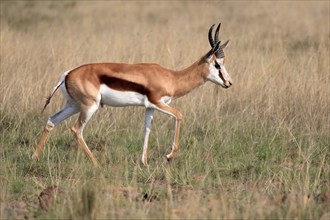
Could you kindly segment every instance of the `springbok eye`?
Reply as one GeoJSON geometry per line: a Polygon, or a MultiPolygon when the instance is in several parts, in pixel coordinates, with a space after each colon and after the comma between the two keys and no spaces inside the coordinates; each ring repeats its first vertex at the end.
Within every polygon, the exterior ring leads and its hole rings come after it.
{"type": "Polygon", "coordinates": [[[215,68],[218,69],[220,69],[220,65],[216,62],[215,64],[215,68]]]}

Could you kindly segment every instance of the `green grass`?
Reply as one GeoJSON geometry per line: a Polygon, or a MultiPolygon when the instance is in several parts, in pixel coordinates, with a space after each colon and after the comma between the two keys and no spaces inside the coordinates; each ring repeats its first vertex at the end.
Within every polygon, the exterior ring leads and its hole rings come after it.
{"type": "MultiPolygon", "coordinates": [[[[27,123],[15,124],[15,118],[4,117],[2,113],[1,140],[1,181],[2,217],[7,218],[12,210],[3,209],[7,201],[25,201],[28,211],[23,212],[25,217],[49,219],[56,218],[142,218],[156,217],[163,218],[310,218],[317,219],[322,217],[328,208],[328,197],[323,198],[329,191],[329,141],[327,137],[312,136],[304,137],[301,131],[293,136],[294,131],[287,132],[278,128],[259,126],[248,128],[244,125],[232,127],[233,131],[228,138],[225,134],[218,134],[218,130],[210,129],[206,138],[196,122],[190,135],[183,135],[179,155],[169,164],[164,157],[169,147],[157,147],[157,142],[164,143],[168,142],[164,136],[158,140],[152,135],[149,159],[151,164],[145,168],[140,162],[142,140],[141,133],[130,129],[97,139],[101,132],[94,136],[87,132],[86,139],[90,144],[92,151],[101,164],[100,168],[94,168],[80,149],[78,149],[73,136],[63,124],[51,136],[39,160],[35,163],[30,160],[33,150],[32,145],[36,144],[35,137],[40,134],[39,129],[34,129],[27,123]],[[44,212],[37,208],[39,193],[45,188],[52,185],[59,186],[60,191],[48,212],[44,212]],[[235,213],[229,210],[240,210],[235,213]],[[14,127],[20,128],[13,132],[14,127]]],[[[28,117],[31,124],[38,124],[40,119],[28,117]]]]}

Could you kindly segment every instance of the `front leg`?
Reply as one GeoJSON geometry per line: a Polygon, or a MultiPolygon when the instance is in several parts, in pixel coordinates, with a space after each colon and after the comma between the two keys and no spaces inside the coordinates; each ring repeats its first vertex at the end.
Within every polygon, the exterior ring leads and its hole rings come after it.
{"type": "Polygon", "coordinates": [[[175,131],[174,140],[171,148],[171,152],[170,153],[166,155],[168,161],[172,160],[176,152],[178,151],[179,141],[180,125],[182,120],[181,115],[179,112],[180,117],[175,117],[175,131]]]}
{"type": "Polygon", "coordinates": [[[182,120],[182,116],[180,112],[174,108],[173,108],[162,102],[160,102],[155,105],[158,107],[157,110],[172,116],[175,118],[175,131],[174,140],[172,145],[171,152],[167,155],[166,156],[168,161],[170,161],[174,156],[178,149],[179,137],[180,129],[180,125],[182,120]]]}
{"type": "Polygon", "coordinates": [[[146,108],[145,119],[144,137],[143,151],[142,158],[142,162],[144,165],[148,165],[147,158],[147,153],[149,137],[151,130],[151,125],[153,118],[154,109],[148,108],[146,108]]]}

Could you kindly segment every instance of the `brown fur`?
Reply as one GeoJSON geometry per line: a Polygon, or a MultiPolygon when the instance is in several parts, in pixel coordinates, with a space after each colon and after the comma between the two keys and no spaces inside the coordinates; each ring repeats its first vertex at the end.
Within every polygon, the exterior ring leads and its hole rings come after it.
{"type": "MultiPolygon", "coordinates": [[[[167,69],[156,64],[132,64],[110,63],[99,63],[83,65],[69,72],[65,79],[65,83],[66,89],[69,95],[80,108],[80,114],[78,120],[71,128],[80,146],[85,152],[94,165],[97,166],[97,162],[84,140],[82,135],[85,124],[88,122],[90,116],[87,113],[92,105],[96,103],[100,90],[100,85],[105,85],[113,89],[120,91],[133,91],[147,96],[149,101],[163,111],[176,117],[176,123],[175,136],[171,153],[166,156],[168,160],[173,158],[178,149],[179,136],[182,117],[179,111],[163,103],[160,99],[165,96],[172,97],[179,97],[184,95],[204,83],[209,72],[207,59],[204,57],[185,69],[180,71],[175,71],[167,69]]],[[[49,132],[53,127],[49,129],[46,125],[34,155],[33,158],[37,159],[45,142],[49,132]]],[[[147,159],[143,158],[144,165],[147,163],[147,159]]],[[[50,102],[50,97],[45,106],[50,102]]],[[[216,58],[212,55],[211,60],[216,58]]],[[[103,105],[101,100],[101,106],[103,105]]]]}
{"type": "Polygon", "coordinates": [[[189,92],[194,88],[204,83],[208,68],[207,63],[200,61],[181,71],[175,71],[167,69],[156,64],[132,64],[110,63],[100,63],[83,65],[71,71],[66,78],[66,87],[69,94],[74,100],[80,104],[87,105],[97,97],[100,85],[104,84],[113,89],[121,91],[132,91],[147,95],[148,99],[155,104],[157,102],[164,96],[175,97],[179,97],[184,95],[189,92]]]}

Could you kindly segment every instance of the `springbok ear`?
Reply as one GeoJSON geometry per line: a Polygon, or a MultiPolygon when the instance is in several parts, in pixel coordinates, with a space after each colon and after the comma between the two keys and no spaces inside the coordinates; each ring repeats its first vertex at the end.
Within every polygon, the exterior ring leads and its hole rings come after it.
{"type": "Polygon", "coordinates": [[[225,49],[228,45],[229,44],[229,40],[228,39],[225,43],[220,46],[222,48],[220,49],[225,49]]]}

